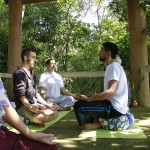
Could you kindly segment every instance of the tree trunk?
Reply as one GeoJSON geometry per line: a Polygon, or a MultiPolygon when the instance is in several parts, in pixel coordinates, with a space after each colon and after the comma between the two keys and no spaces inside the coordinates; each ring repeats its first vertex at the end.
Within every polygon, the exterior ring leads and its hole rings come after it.
{"type": "MultiPolygon", "coordinates": [[[[140,1],[141,0],[127,0],[128,6],[128,14],[129,22],[130,40],[130,55],[132,79],[135,86],[136,87],[138,83],[139,78],[139,74],[138,70],[142,67],[148,65],[148,58],[147,45],[147,41],[145,32],[146,28],[146,16],[144,10],[138,5],[140,1]]],[[[144,78],[140,89],[138,93],[137,99],[139,104],[150,107],[150,102],[149,83],[149,78],[148,73],[146,73],[142,75],[144,78]]]]}

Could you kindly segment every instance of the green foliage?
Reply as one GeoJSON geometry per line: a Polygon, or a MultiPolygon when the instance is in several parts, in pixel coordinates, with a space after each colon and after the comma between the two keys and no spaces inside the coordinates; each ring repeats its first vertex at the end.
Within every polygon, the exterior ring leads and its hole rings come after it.
{"type": "MultiPolygon", "coordinates": [[[[127,12],[126,1],[118,0],[111,1],[110,5],[105,9],[103,8],[104,0],[77,0],[59,0],[59,2],[52,2],[38,3],[27,5],[26,4],[24,9],[23,26],[23,47],[35,47],[37,54],[37,64],[34,72],[40,73],[45,70],[44,63],[46,59],[50,57],[55,58],[58,63],[58,72],[67,71],[71,72],[78,71],[91,71],[104,70],[104,66],[99,60],[99,55],[100,47],[103,42],[110,41],[117,43],[119,47],[119,54],[122,60],[122,64],[125,70],[130,70],[129,51],[129,36],[127,18],[127,12]],[[93,5],[96,9],[95,14],[97,15],[97,19],[100,24],[95,24],[85,23],[81,21],[86,15],[88,11],[90,11],[93,5]],[[103,15],[101,10],[104,10],[103,15]]],[[[8,23],[8,17],[7,13],[8,7],[4,2],[0,2],[0,52],[1,68],[0,66],[1,72],[6,72],[7,66],[7,47],[8,31],[7,27],[8,23]]],[[[103,89],[103,80],[100,78],[70,78],[65,80],[66,85],[71,91],[75,92],[88,93],[97,92],[103,89]]],[[[150,28],[148,25],[148,29],[150,28]]]]}
{"type": "Polygon", "coordinates": [[[115,17],[116,15],[116,19],[117,17],[119,21],[127,21],[128,16],[127,18],[128,13],[127,6],[127,0],[111,0],[113,1],[109,3],[109,8],[111,13],[112,12],[115,17]]]}
{"type": "Polygon", "coordinates": [[[140,90],[142,83],[144,80],[144,76],[140,75],[136,86],[134,84],[131,78],[131,72],[128,77],[129,84],[130,88],[131,95],[131,99],[132,103],[133,101],[138,99],[139,90],[140,90]]]}
{"type": "Polygon", "coordinates": [[[0,72],[6,73],[7,71],[7,64],[6,66],[7,62],[8,50],[8,44],[7,46],[8,40],[7,42],[8,37],[7,34],[8,34],[6,30],[0,30],[0,72]]]}
{"type": "Polygon", "coordinates": [[[89,78],[68,78],[70,79],[66,78],[64,80],[65,86],[73,92],[76,93],[80,93],[89,95],[93,93],[95,93],[102,92],[103,90],[103,78],[91,78],[87,77],[89,78]]]}
{"type": "Polygon", "coordinates": [[[1,0],[0,2],[0,72],[5,72],[3,73],[7,72],[7,64],[8,48],[8,30],[7,25],[8,27],[7,23],[8,25],[8,16],[7,12],[8,8],[1,0]]]}

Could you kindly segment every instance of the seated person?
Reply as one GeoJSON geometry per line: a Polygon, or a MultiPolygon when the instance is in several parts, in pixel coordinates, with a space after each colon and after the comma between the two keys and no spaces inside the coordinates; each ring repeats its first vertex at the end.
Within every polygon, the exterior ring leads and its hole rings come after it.
{"type": "Polygon", "coordinates": [[[53,103],[58,105],[59,107],[58,111],[59,110],[64,110],[69,109],[73,106],[76,101],[75,99],[76,95],[68,91],[64,86],[64,84],[61,75],[55,72],[56,67],[56,63],[54,59],[48,59],[46,62],[46,66],[48,70],[48,71],[41,74],[39,82],[39,92],[44,99],[49,103],[53,103]],[[65,95],[61,95],[62,92],[65,95]]]}
{"type": "MultiPolygon", "coordinates": [[[[99,54],[100,61],[102,61],[106,67],[104,78],[104,91],[100,93],[95,93],[90,96],[89,96],[78,94],[77,100],[78,100],[74,105],[74,109],[76,117],[81,128],[82,129],[95,129],[103,127],[103,128],[115,130],[119,130],[119,127],[123,129],[129,128],[133,123],[134,121],[134,117],[130,117],[133,115],[129,115],[128,98],[128,87],[126,75],[124,71],[122,66],[119,63],[115,62],[116,55],[118,54],[118,48],[116,44],[111,42],[106,42],[102,44],[102,46],[101,50],[99,54]],[[124,119],[123,123],[127,123],[126,122],[127,119],[128,123],[127,127],[125,126],[121,126],[116,122],[120,119],[124,119]],[[108,125],[111,121],[113,122],[110,126],[108,125]],[[114,126],[118,125],[116,128],[114,126]],[[132,122],[130,124],[129,121],[130,121],[132,122]],[[111,127],[112,124],[114,127],[111,127]],[[107,124],[103,124],[106,123],[107,121],[107,124]],[[100,119],[102,118],[103,120],[100,119]]],[[[122,125],[121,121],[120,122],[122,125]]]]}
{"type": "Polygon", "coordinates": [[[86,125],[85,126],[87,130],[90,129],[94,129],[101,128],[109,130],[117,131],[117,130],[119,131],[127,129],[131,127],[134,123],[134,118],[133,114],[132,114],[128,112],[128,113],[122,115],[118,117],[112,118],[105,118],[105,119],[103,118],[95,119],[94,122],[86,125]]]}
{"type": "Polygon", "coordinates": [[[27,149],[34,150],[57,150],[57,148],[53,141],[54,139],[54,138],[53,134],[48,134],[37,132],[33,132],[29,130],[27,126],[25,126],[25,125],[20,118],[13,107],[11,105],[6,95],[5,88],[4,90],[3,84],[0,77],[0,149],[5,150],[23,150],[27,149]],[[7,128],[3,126],[3,120],[12,126],[20,132],[22,134],[17,134],[8,130],[7,128]]]}
{"type": "Polygon", "coordinates": [[[58,114],[56,108],[53,104],[49,104],[45,102],[46,101],[41,98],[37,98],[36,85],[36,79],[35,75],[32,74],[32,72],[36,58],[36,54],[32,49],[28,48],[23,50],[22,49],[21,55],[22,63],[21,67],[20,67],[14,72],[13,77],[13,84],[14,100],[16,105],[16,109],[18,113],[27,118],[33,123],[34,123],[39,126],[44,126],[44,123],[52,120],[56,118],[58,114]]]}

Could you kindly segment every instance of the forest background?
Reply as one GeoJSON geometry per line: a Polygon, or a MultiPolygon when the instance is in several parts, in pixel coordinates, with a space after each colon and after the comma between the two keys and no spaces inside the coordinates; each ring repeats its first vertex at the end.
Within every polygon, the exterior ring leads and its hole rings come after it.
{"type": "MultiPolygon", "coordinates": [[[[37,53],[37,63],[34,70],[37,73],[42,73],[46,69],[44,65],[45,60],[49,58],[55,58],[57,62],[58,68],[57,72],[69,72],[92,71],[104,71],[104,66],[99,60],[98,54],[102,43],[108,41],[114,42],[118,45],[119,49],[119,55],[122,60],[122,65],[124,69],[130,71],[130,55],[129,32],[128,21],[127,4],[126,0],[60,0],[57,2],[50,2],[30,4],[24,6],[23,11],[23,31],[22,38],[23,47],[31,47],[35,49],[37,53]],[[87,18],[90,12],[95,17],[91,18],[87,18]],[[86,18],[91,19],[91,22],[85,22],[86,18]]],[[[8,5],[3,1],[5,0],[0,0],[0,73],[7,73],[8,42],[8,5]]],[[[95,92],[99,92],[103,90],[103,78],[64,78],[65,85],[69,90],[73,92],[77,92],[85,94],[89,94],[95,92]]],[[[147,19],[147,28],[145,34],[147,35],[148,55],[148,60],[150,65],[150,0],[142,0],[139,4],[145,11],[147,19]]]]}

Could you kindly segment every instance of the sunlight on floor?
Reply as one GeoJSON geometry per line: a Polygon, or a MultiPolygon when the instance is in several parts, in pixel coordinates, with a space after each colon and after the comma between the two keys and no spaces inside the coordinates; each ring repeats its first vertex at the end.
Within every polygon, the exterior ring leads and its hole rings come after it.
{"type": "Polygon", "coordinates": [[[72,138],[58,139],[57,138],[53,141],[59,144],[64,147],[70,148],[74,148],[78,147],[77,141],[78,142],[83,142],[81,141],[86,142],[87,139],[88,141],[87,142],[91,141],[92,142],[96,142],[96,138],[72,138]]]}
{"type": "Polygon", "coordinates": [[[121,146],[121,144],[115,143],[110,144],[114,147],[116,147],[121,146]]]}
{"type": "Polygon", "coordinates": [[[149,146],[143,145],[137,145],[132,147],[136,148],[147,148],[149,146]]]}
{"type": "Polygon", "coordinates": [[[147,120],[141,120],[137,121],[138,125],[142,125],[141,126],[143,125],[146,126],[144,125],[148,126],[149,125],[150,127],[150,118],[147,118],[147,120]]]}

